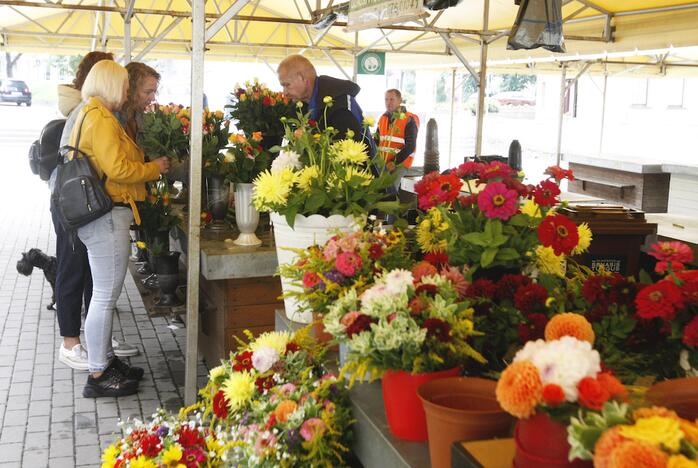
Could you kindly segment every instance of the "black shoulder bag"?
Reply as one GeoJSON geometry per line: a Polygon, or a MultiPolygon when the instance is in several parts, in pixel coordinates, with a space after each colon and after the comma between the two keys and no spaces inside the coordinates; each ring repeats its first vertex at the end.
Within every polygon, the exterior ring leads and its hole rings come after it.
{"type": "Polygon", "coordinates": [[[111,211],[114,204],[105,189],[106,174],[100,180],[87,155],[80,151],[79,147],[82,125],[87,114],[94,109],[90,109],[83,117],[79,128],[75,146],[65,146],[60,149],[60,156],[58,160],[57,179],[52,197],[58,209],[60,221],[66,231],[74,231],[83,226],[111,211]],[[67,158],[72,152],[72,158],[67,158]]]}

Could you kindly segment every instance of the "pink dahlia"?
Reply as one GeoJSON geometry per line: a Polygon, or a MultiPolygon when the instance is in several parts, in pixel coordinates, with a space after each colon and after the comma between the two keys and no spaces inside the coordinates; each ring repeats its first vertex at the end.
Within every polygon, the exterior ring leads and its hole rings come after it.
{"type": "Polygon", "coordinates": [[[506,188],[506,185],[500,182],[490,182],[486,187],[478,196],[478,207],[484,213],[487,218],[498,218],[505,221],[517,212],[517,191],[506,188]]]}
{"type": "Polygon", "coordinates": [[[303,423],[300,429],[300,433],[304,440],[309,441],[314,440],[318,437],[322,437],[326,429],[326,425],[322,419],[318,418],[310,418],[303,423]]]}

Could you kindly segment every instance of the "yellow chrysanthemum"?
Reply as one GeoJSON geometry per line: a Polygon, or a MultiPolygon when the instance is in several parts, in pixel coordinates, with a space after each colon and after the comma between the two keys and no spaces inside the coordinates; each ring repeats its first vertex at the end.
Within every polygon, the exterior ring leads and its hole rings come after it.
{"type": "Polygon", "coordinates": [[[219,366],[212,368],[209,373],[210,380],[214,380],[225,375],[225,368],[222,366],[219,366]]]}
{"type": "Polygon", "coordinates": [[[131,459],[129,464],[130,468],[158,468],[157,464],[150,460],[142,455],[134,459],[131,459]]]}
{"type": "Polygon", "coordinates": [[[243,407],[252,397],[255,391],[255,379],[246,371],[233,373],[229,378],[225,380],[222,386],[222,390],[228,402],[229,407],[231,411],[235,411],[243,407]]]}
{"type": "Polygon", "coordinates": [[[163,451],[162,459],[162,463],[169,467],[172,466],[176,466],[183,456],[183,452],[181,447],[178,444],[174,444],[169,447],[163,451]]]}
{"type": "Polygon", "coordinates": [[[116,457],[120,454],[120,450],[112,444],[108,447],[104,451],[102,455],[103,467],[107,466],[108,467],[112,467],[116,461],[116,457]]]}
{"type": "Polygon", "coordinates": [[[634,425],[621,427],[620,434],[627,438],[651,444],[657,446],[662,446],[673,452],[678,452],[681,441],[684,436],[678,421],[674,419],[665,417],[653,416],[654,417],[645,418],[638,420],[634,425]]]}
{"type": "Polygon", "coordinates": [[[582,253],[586,251],[589,247],[591,243],[592,239],[592,232],[590,228],[587,223],[581,223],[577,228],[579,239],[577,246],[572,250],[572,255],[577,255],[582,253]]]}
{"type": "Polygon", "coordinates": [[[145,242],[141,241],[137,241],[136,244],[136,246],[140,249],[145,249],[146,247],[146,246],[145,242]]]}
{"type": "Polygon", "coordinates": [[[428,212],[426,217],[420,222],[417,228],[417,241],[422,251],[428,253],[444,251],[447,246],[447,240],[444,233],[448,230],[448,224],[444,222],[441,212],[436,208],[431,208],[428,212]]]}
{"type": "Polygon", "coordinates": [[[550,247],[539,245],[536,249],[536,262],[538,269],[542,272],[552,274],[561,277],[565,276],[566,264],[564,255],[555,255],[554,250],[550,247]]]}
{"type": "Polygon", "coordinates": [[[371,127],[375,125],[375,119],[376,118],[368,116],[370,117],[365,117],[363,123],[364,126],[368,126],[371,127]]]}
{"type": "Polygon", "coordinates": [[[373,179],[373,175],[369,171],[360,169],[353,167],[348,167],[345,175],[344,180],[348,182],[354,177],[358,177],[363,180],[359,183],[362,185],[366,185],[370,184],[371,180],[373,179]]]}
{"type": "Polygon", "coordinates": [[[698,462],[688,459],[684,455],[674,455],[670,457],[667,462],[667,468],[698,468],[698,462]]]}
{"type": "Polygon", "coordinates": [[[286,332],[265,332],[258,337],[254,342],[250,343],[250,348],[253,352],[260,348],[265,347],[274,348],[281,356],[286,350],[286,344],[290,341],[291,337],[290,333],[286,332]]]}
{"type": "Polygon", "coordinates": [[[316,165],[312,165],[304,168],[298,173],[298,185],[301,190],[305,191],[309,191],[311,187],[312,180],[319,177],[319,169],[316,165]]]}
{"type": "Polygon", "coordinates": [[[295,176],[290,169],[285,169],[276,173],[272,173],[269,171],[265,171],[260,174],[254,182],[255,188],[253,199],[254,204],[257,209],[264,209],[276,204],[284,205],[287,202],[288,196],[295,180],[295,176]]]}
{"type": "Polygon", "coordinates": [[[216,454],[215,457],[220,457],[225,451],[225,445],[218,439],[211,437],[206,438],[206,443],[208,451],[216,454]]]}
{"type": "Polygon", "coordinates": [[[538,218],[542,217],[542,214],[539,205],[535,203],[532,199],[527,199],[521,207],[521,212],[533,218],[538,218]]]}
{"type": "Polygon", "coordinates": [[[350,139],[345,139],[332,144],[330,151],[331,156],[342,164],[361,164],[367,161],[368,158],[366,145],[362,142],[358,142],[350,139]]]}

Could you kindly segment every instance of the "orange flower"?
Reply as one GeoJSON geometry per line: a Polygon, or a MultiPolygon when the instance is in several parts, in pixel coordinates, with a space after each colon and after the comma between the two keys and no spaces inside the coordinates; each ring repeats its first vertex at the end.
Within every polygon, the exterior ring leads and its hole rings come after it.
{"type": "Polygon", "coordinates": [[[261,131],[257,131],[252,133],[252,139],[256,141],[262,141],[263,137],[263,135],[261,131]]]}
{"type": "Polygon", "coordinates": [[[413,266],[411,271],[414,279],[415,283],[420,281],[424,276],[429,276],[437,274],[438,270],[432,264],[425,261],[421,261],[413,266]]]}
{"type": "Polygon", "coordinates": [[[543,387],[538,370],[530,361],[519,361],[513,363],[507,367],[501,375],[496,387],[496,396],[498,401],[503,409],[518,418],[527,418],[535,413],[535,408],[541,399],[543,387]]]}
{"type": "Polygon", "coordinates": [[[611,399],[627,400],[628,395],[628,391],[624,385],[614,376],[608,372],[604,372],[597,375],[597,379],[603,388],[604,387],[609,394],[611,399]]]}
{"type": "Polygon", "coordinates": [[[690,442],[694,444],[698,444],[698,423],[692,423],[688,421],[683,419],[679,419],[680,428],[684,435],[686,439],[690,442]]]}
{"type": "Polygon", "coordinates": [[[542,398],[545,403],[549,406],[553,407],[557,406],[565,401],[565,397],[564,392],[560,386],[556,384],[547,384],[543,389],[542,394],[542,398]]]}
{"type": "Polygon", "coordinates": [[[273,413],[277,421],[284,423],[288,420],[288,418],[297,408],[297,402],[290,400],[284,400],[277,406],[273,413]]]}
{"type": "Polygon", "coordinates": [[[565,313],[554,316],[548,323],[545,329],[545,337],[546,341],[550,341],[558,339],[564,336],[571,336],[583,341],[593,344],[595,336],[591,325],[585,317],[581,315],[573,313],[565,313]]]}
{"type": "Polygon", "coordinates": [[[620,426],[615,426],[605,431],[604,431],[597,441],[594,448],[594,458],[593,460],[595,468],[608,468],[610,465],[610,457],[613,451],[621,444],[629,440],[620,434],[620,426]]]}
{"type": "Polygon", "coordinates": [[[674,419],[680,419],[676,412],[667,408],[658,406],[648,407],[640,408],[636,409],[633,413],[633,419],[636,420],[656,416],[660,417],[664,417],[674,419]]]}
{"type": "Polygon", "coordinates": [[[666,466],[668,459],[667,455],[658,448],[647,443],[632,440],[628,440],[618,445],[610,454],[608,468],[621,468],[656,467],[658,468],[666,466]]]}

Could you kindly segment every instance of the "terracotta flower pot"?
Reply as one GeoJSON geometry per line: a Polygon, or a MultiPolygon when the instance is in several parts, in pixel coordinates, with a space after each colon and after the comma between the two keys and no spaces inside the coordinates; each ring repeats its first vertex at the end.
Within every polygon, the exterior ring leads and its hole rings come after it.
{"type": "Polygon", "coordinates": [[[460,368],[453,368],[442,371],[418,374],[413,374],[403,371],[386,371],[382,378],[382,391],[388,425],[392,434],[400,439],[421,442],[427,441],[427,429],[425,412],[416,391],[422,384],[437,379],[456,376],[460,374],[460,368]]]}
{"type": "Polygon", "coordinates": [[[432,468],[451,468],[451,446],[453,442],[485,439],[508,435],[514,419],[499,406],[495,395],[496,381],[479,378],[451,377],[427,382],[419,387],[418,394],[422,402],[426,415],[431,463],[432,468]]]}
{"type": "Polygon", "coordinates": [[[647,391],[646,398],[652,403],[659,406],[664,406],[677,412],[683,418],[692,421],[698,418],[698,377],[687,377],[662,381],[655,384],[647,391]]]}
{"type": "Polygon", "coordinates": [[[545,413],[540,412],[527,419],[518,420],[515,429],[515,435],[516,451],[514,461],[514,468],[552,468],[559,467],[584,468],[593,466],[592,461],[577,459],[571,462],[567,460],[570,447],[567,441],[567,427],[553,420],[545,413]]]}

